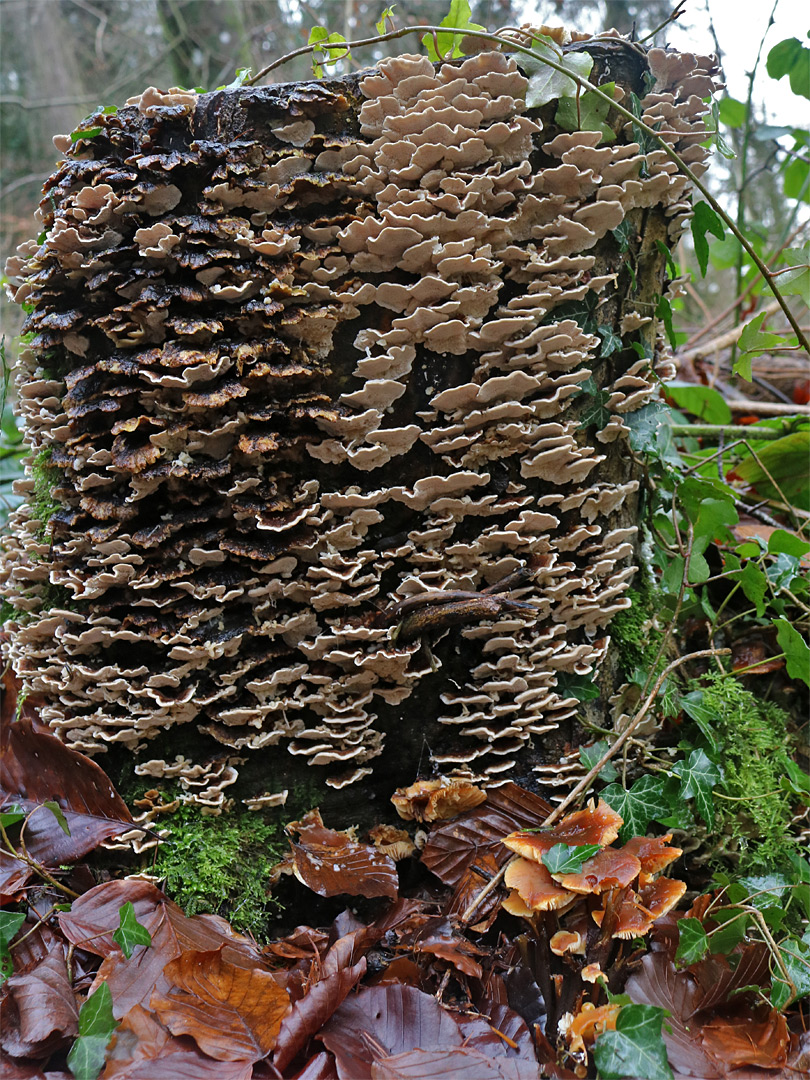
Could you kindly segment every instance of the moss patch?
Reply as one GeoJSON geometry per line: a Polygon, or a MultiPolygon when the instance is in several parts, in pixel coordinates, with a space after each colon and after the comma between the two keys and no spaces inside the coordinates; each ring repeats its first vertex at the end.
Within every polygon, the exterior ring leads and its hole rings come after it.
{"type": "Polygon", "coordinates": [[[642,682],[646,680],[648,673],[655,663],[663,635],[654,625],[654,615],[656,608],[656,596],[654,592],[645,588],[641,591],[629,590],[626,595],[631,601],[631,606],[616,614],[610,624],[610,632],[617,651],[621,668],[625,677],[634,682],[634,673],[639,672],[643,675],[642,682]]]}
{"type": "Polygon", "coordinates": [[[784,868],[789,856],[797,852],[797,841],[790,833],[793,796],[781,786],[786,761],[795,755],[788,714],[774,704],[760,700],[742,686],[735,678],[713,674],[692,687],[703,691],[703,706],[714,718],[713,727],[722,746],[718,758],[724,769],[724,784],[715,792],[720,796],[727,794],[728,799],[717,797],[718,831],[732,837],[740,854],[740,870],[744,872],[759,870],[784,868]]]}
{"type": "Polygon", "coordinates": [[[61,471],[51,464],[52,452],[50,446],[40,450],[35,456],[30,467],[30,474],[34,483],[34,487],[28,499],[32,515],[40,523],[37,535],[40,539],[46,537],[48,523],[55,512],[60,509],[60,504],[53,499],[52,491],[61,480],[61,471]]]}
{"type": "Polygon", "coordinates": [[[269,924],[278,913],[278,905],[267,894],[271,868],[287,851],[280,825],[268,824],[259,814],[248,811],[226,813],[216,817],[204,815],[194,806],[184,806],[159,824],[169,827],[170,835],[158,850],[152,871],[165,879],[165,891],[187,914],[212,913],[225,917],[237,930],[250,932],[258,941],[267,936],[269,924]]]}

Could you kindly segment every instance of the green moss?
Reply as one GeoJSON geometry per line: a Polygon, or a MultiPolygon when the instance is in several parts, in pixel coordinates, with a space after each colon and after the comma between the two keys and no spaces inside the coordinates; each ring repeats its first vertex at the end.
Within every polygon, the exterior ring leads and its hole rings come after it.
{"type": "Polygon", "coordinates": [[[279,911],[276,903],[267,894],[271,869],[287,851],[280,825],[268,824],[259,814],[248,811],[224,813],[218,817],[203,815],[197,807],[184,806],[160,823],[170,829],[170,835],[158,850],[152,871],[165,879],[165,891],[187,914],[212,913],[225,917],[238,931],[248,931],[258,939],[266,936],[271,919],[279,911]]]}
{"type": "Polygon", "coordinates": [[[48,534],[48,523],[55,512],[60,509],[60,504],[53,499],[53,489],[61,481],[62,475],[59,469],[51,464],[52,451],[50,447],[45,447],[36,454],[30,466],[30,473],[34,483],[33,491],[29,497],[29,505],[33,516],[40,524],[37,536],[42,539],[48,534]]]}
{"type": "Polygon", "coordinates": [[[635,672],[641,671],[644,681],[655,662],[661,645],[662,633],[654,626],[654,615],[656,608],[656,597],[654,591],[643,588],[643,591],[629,590],[626,595],[631,601],[631,606],[619,612],[613,619],[610,625],[611,637],[617,648],[620,665],[625,677],[631,680],[635,672]]]}
{"type": "Polygon", "coordinates": [[[724,770],[724,784],[717,797],[718,831],[731,837],[740,855],[739,869],[743,872],[784,868],[789,856],[797,852],[797,841],[790,833],[793,796],[780,785],[785,772],[785,761],[794,756],[788,714],[774,704],[761,701],[732,677],[711,675],[692,688],[703,690],[703,705],[714,718],[713,727],[722,746],[718,758],[724,770]]]}

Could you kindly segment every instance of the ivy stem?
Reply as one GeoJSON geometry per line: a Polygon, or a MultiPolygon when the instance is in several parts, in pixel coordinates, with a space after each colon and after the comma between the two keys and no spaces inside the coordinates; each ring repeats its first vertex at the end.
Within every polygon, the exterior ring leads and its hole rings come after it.
{"type": "MultiPolygon", "coordinates": [[[[713,649],[702,650],[679,657],[667,666],[661,673],[642,706],[624,730],[583,778],[568,795],[541,823],[544,828],[554,823],[560,816],[582,793],[588,789],[601,770],[616,754],[646,716],[666,678],[679,667],[692,660],[731,654],[731,649],[713,649]]],[[[466,924],[480,905],[501,883],[509,866],[521,857],[515,854],[506,862],[466,908],[461,917],[462,924],[466,924]]]]}
{"type": "MultiPolygon", "coordinates": [[[[570,79],[580,88],[593,93],[655,142],[682,173],[686,175],[742,246],[764,278],[803,348],[810,356],[810,344],[780,291],[772,279],[766,265],[733,220],[679,154],[654,130],[597,86],[568,68],[501,34],[462,27],[424,25],[403,27],[389,32],[350,42],[341,43],[347,50],[397,39],[416,33],[427,35],[439,34],[474,38],[496,42],[542,63],[570,79]]],[[[287,54],[263,68],[244,84],[251,87],[271,71],[297,57],[317,51],[324,52],[322,43],[318,42],[301,47],[287,54]]]]}
{"type": "MultiPolygon", "coordinates": [[[[672,424],[671,431],[674,436],[715,437],[726,437],[733,438],[738,437],[751,438],[752,430],[750,426],[740,425],[683,424],[672,424]]],[[[763,429],[757,429],[756,439],[773,440],[784,437],[784,430],[763,429]]]]}

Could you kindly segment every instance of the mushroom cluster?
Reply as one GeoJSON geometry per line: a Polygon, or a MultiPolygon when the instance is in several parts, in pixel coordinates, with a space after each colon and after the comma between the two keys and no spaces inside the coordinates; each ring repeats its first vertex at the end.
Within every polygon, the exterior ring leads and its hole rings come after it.
{"type": "MultiPolygon", "coordinates": [[[[596,131],[560,132],[550,111],[526,110],[526,79],[511,56],[490,50],[456,63],[402,55],[350,79],[206,94],[149,89],[117,112],[99,112],[58,146],[66,156],[45,186],[38,240],[25,244],[7,266],[15,299],[31,306],[17,381],[30,456],[0,573],[3,594],[12,606],[10,653],[28,691],[41,695],[43,717],[65,742],[92,754],[119,743],[150,758],[138,768],[148,776],[180,778],[183,797],[218,812],[245,756],[278,745],[312,766],[328,766],[327,783],[339,788],[369,774],[388,732],[419,709],[438,720],[433,763],[486,780],[504,778],[533,737],[554,731],[577,710],[560,677],[592,675],[608,650],[610,620],[623,606],[634,569],[637,468],[623,448],[627,415],[649,401],[666,354],[649,310],[638,310],[622,268],[642,255],[664,286],[663,256],[632,231],[656,215],[674,241],[689,211],[687,186],[661,150],[642,150],[629,125],[607,146],[596,131]],[[156,759],[148,741],[180,725],[192,725],[211,743],[211,760],[156,759]],[[623,248],[612,231],[632,224],[623,248]],[[407,604],[410,630],[396,634],[407,604]]],[[[657,85],[641,99],[642,115],[700,171],[706,94],[714,62],[653,49],[648,60],[657,85]]]]}
{"type": "MultiPolygon", "coordinates": [[[[632,836],[621,848],[613,847],[624,820],[602,800],[566,816],[556,825],[546,829],[511,833],[502,842],[518,856],[506,866],[505,883],[511,890],[502,907],[511,914],[530,919],[542,912],[569,913],[565,923],[550,939],[551,950],[558,955],[585,955],[589,935],[593,939],[594,926],[601,928],[607,917],[611,925],[605,927],[611,938],[628,940],[648,934],[656,920],[672,909],[686,892],[685,882],[660,875],[683,851],[669,845],[672,833],[660,838],[632,836]],[[559,844],[575,851],[579,847],[594,845],[600,849],[574,870],[555,872],[543,860],[559,844]]],[[[582,968],[582,978],[592,982],[596,973],[582,968]]]]}

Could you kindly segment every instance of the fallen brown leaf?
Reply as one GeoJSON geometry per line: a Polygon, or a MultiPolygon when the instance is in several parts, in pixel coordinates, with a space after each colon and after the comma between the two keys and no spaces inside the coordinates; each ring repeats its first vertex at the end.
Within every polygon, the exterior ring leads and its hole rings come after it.
{"type": "Polygon", "coordinates": [[[395,864],[391,858],[370,845],[357,842],[346,833],[328,829],[323,824],[319,813],[315,810],[306,815],[302,821],[290,823],[287,827],[288,834],[298,834],[298,841],[290,840],[295,875],[303,884],[322,897],[344,894],[372,897],[384,896],[393,899],[398,896],[399,882],[395,864]]]}
{"type": "Polygon", "coordinates": [[[152,995],[151,1008],[174,1035],[189,1034],[204,1052],[220,1061],[258,1061],[274,1048],[282,1021],[290,1008],[289,995],[273,974],[258,968],[251,970],[230,964],[219,950],[206,952],[187,951],[166,966],[163,973],[172,985],[168,993],[152,995]]]}

